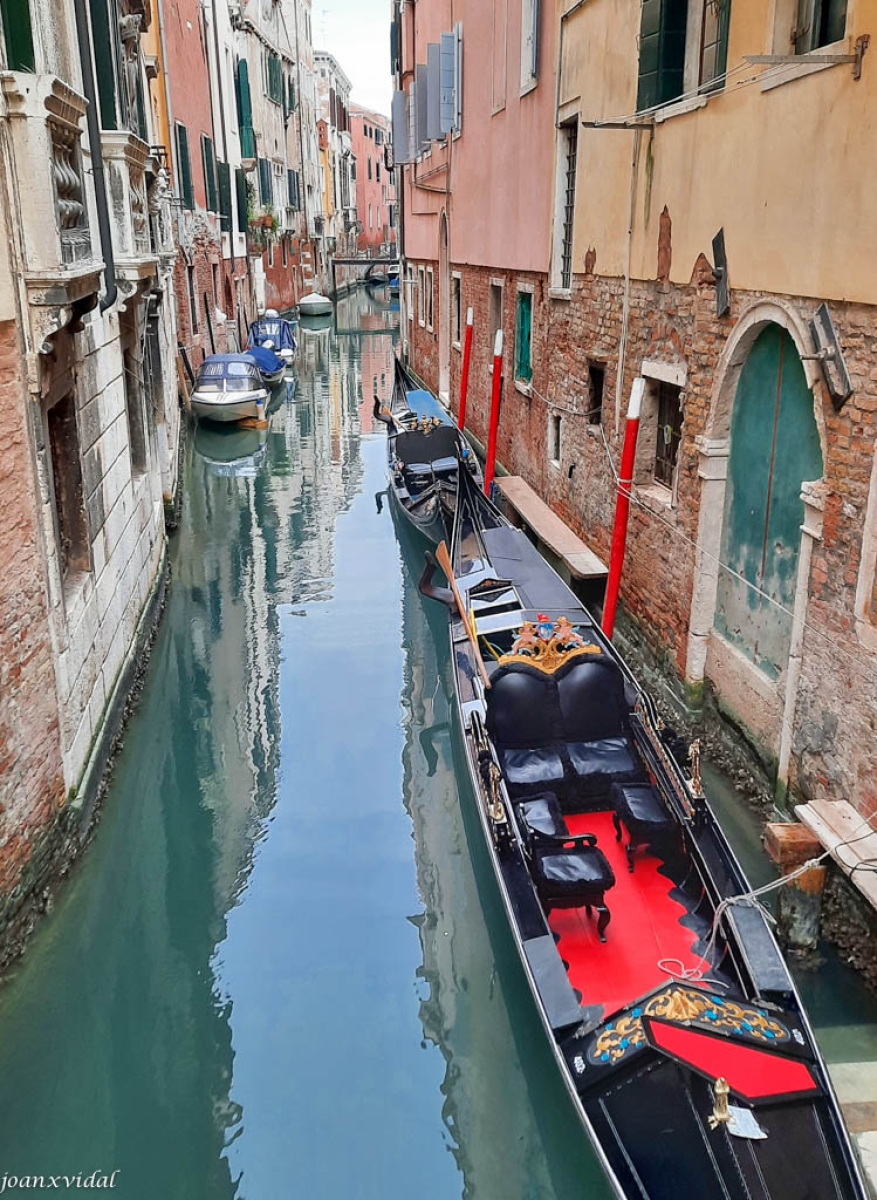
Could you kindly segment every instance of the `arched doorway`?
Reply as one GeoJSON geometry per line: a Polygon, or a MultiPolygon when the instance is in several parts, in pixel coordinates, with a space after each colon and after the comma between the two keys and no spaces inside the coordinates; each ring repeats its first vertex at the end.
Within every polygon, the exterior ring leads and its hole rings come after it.
{"type": "Polygon", "coordinates": [[[439,369],[439,390],[441,398],[448,404],[450,395],[450,276],[449,235],[447,213],[443,211],[440,217],[439,246],[439,321],[438,329],[439,337],[438,355],[439,369]]]}
{"type": "Polygon", "coordinates": [[[789,661],[804,508],[801,498],[802,483],[819,479],[823,471],[821,444],[813,410],[813,399],[796,346],[787,330],[770,323],[758,335],[741,370],[732,412],[714,628],[771,680],[779,680],[789,661]]]}

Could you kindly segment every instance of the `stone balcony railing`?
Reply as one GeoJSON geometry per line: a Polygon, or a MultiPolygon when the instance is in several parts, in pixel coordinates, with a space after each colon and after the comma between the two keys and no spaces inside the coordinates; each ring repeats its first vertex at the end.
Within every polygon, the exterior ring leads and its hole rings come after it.
{"type": "Polygon", "coordinates": [[[101,134],[101,140],[117,274],[133,282],[154,272],[156,268],[157,248],[153,246],[150,228],[146,173],[151,157],[150,146],[128,130],[106,131],[101,134]]]}
{"type": "MultiPolygon", "coordinates": [[[[0,82],[8,118],[14,169],[20,190],[20,202],[15,216],[20,225],[25,280],[32,306],[62,309],[98,290],[98,276],[103,267],[89,215],[90,204],[83,166],[82,129],[87,100],[55,76],[6,71],[0,73],[0,82]]],[[[58,311],[54,317],[45,316],[49,333],[64,316],[58,311]]]]}

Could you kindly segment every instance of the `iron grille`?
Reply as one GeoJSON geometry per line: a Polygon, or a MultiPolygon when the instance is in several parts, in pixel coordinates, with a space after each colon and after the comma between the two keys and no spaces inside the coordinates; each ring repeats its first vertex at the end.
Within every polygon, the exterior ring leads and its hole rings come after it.
{"type": "Polygon", "coordinates": [[[669,488],[673,487],[673,480],[681,437],[682,416],[680,388],[664,382],[658,382],[658,421],[655,462],[655,479],[669,488]]]}
{"type": "Polygon", "coordinates": [[[577,122],[564,126],[566,142],[566,173],[561,264],[561,287],[570,289],[572,278],[572,256],[577,150],[577,122]]]}

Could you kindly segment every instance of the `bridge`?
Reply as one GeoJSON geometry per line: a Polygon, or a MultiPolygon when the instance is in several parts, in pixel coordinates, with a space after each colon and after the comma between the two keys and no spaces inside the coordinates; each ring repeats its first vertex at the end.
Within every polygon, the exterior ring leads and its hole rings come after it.
{"type": "Polygon", "coordinates": [[[333,294],[337,291],[336,272],[336,266],[340,265],[347,266],[368,266],[365,277],[367,280],[376,266],[392,266],[399,267],[400,261],[398,257],[374,258],[358,258],[332,257],[332,286],[333,294]]]}

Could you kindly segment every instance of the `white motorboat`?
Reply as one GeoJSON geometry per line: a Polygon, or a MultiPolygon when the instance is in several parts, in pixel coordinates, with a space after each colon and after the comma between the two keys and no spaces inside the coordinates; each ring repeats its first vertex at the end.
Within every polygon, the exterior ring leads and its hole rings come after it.
{"type": "Polygon", "coordinates": [[[299,312],[301,317],[329,314],[333,311],[333,307],[331,299],[319,293],[310,293],[300,299],[298,304],[299,312]]]}
{"type": "Polygon", "coordinates": [[[192,410],[198,418],[221,422],[234,422],[249,418],[263,418],[268,403],[268,391],[263,385],[261,374],[255,361],[249,354],[222,354],[207,357],[199,368],[191,401],[192,410]]]}

